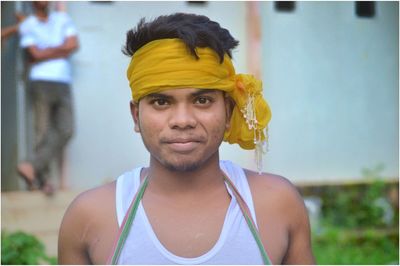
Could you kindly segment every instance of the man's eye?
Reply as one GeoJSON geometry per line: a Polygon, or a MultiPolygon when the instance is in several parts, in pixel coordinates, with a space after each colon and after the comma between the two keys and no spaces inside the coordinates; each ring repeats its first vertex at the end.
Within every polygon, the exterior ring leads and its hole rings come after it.
{"type": "Polygon", "coordinates": [[[206,97],[198,97],[197,99],[196,97],[195,103],[198,104],[202,104],[202,105],[211,103],[212,102],[210,98],[206,97]]]}
{"type": "Polygon", "coordinates": [[[152,102],[153,105],[159,106],[163,106],[168,104],[168,101],[165,99],[154,99],[152,102]]]}

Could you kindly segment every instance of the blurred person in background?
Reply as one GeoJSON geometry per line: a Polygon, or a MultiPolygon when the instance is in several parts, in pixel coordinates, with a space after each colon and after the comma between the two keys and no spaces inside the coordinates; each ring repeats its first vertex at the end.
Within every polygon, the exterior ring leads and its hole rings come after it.
{"type": "MultiPolygon", "coordinates": [[[[62,158],[63,151],[73,134],[73,108],[71,90],[72,73],[69,58],[78,48],[78,42],[77,31],[71,19],[64,11],[63,5],[58,4],[55,12],[50,10],[51,2],[43,1],[33,1],[32,4],[34,13],[28,17],[19,25],[18,29],[20,36],[20,45],[24,50],[29,65],[28,90],[34,107],[35,141],[34,151],[28,160],[19,163],[17,167],[18,172],[25,181],[30,190],[38,187],[46,194],[51,196],[54,192],[54,187],[49,181],[49,168],[53,159],[62,158]]],[[[65,181],[61,180],[61,185],[65,181]]]]}
{"type": "Polygon", "coordinates": [[[5,40],[18,32],[19,26],[26,17],[26,16],[21,13],[15,13],[15,17],[17,21],[17,23],[13,25],[7,26],[3,28],[1,28],[1,37],[2,45],[5,40]]]}
{"type": "Polygon", "coordinates": [[[127,73],[133,99],[130,104],[135,131],[139,133],[150,155],[149,166],[136,168],[121,175],[116,181],[80,194],[70,205],[63,219],[59,233],[58,258],[60,264],[279,264],[315,264],[311,249],[309,221],[303,201],[296,189],[288,180],[280,176],[261,172],[263,146],[267,140],[266,129],[271,116],[270,108],[263,98],[261,81],[250,75],[236,73],[231,61],[232,51],[238,44],[228,31],[206,16],[179,13],[168,16],[161,16],[150,22],[140,21],[136,28],[128,32],[124,53],[132,58],[127,73]],[[223,140],[247,150],[255,149],[259,173],[245,169],[232,162],[219,160],[219,146],[223,140]]]}

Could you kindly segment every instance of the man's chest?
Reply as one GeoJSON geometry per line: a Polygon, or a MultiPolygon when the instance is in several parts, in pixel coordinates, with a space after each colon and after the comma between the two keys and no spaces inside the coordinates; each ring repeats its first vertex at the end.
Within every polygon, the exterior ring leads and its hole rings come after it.
{"type": "MultiPolygon", "coordinates": [[[[227,208],[221,208],[216,212],[210,213],[204,210],[183,211],[182,209],[170,208],[156,209],[150,208],[146,212],[141,204],[141,211],[138,211],[135,218],[141,223],[144,221],[148,223],[145,227],[138,228],[142,231],[140,235],[150,236],[154,235],[163,246],[172,253],[178,256],[185,257],[198,257],[210,250],[215,244],[219,238],[225,219],[227,208]],[[152,232],[145,232],[146,228],[152,232]]],[[[88,231],[87,239],[88,247],[87,251],[91,262],[94,264],[105,264],[112,250],[114,242],[118,232],[118,226],[110,217],[105,216],[96,223],[94,223],[88,231]]],[[[130,234],[138,235],[136,231],[138,227],[132,226],[130,234]]],[[[109,213],[115,213],[115,210],[110,210],[109,213]]],[[[141,239],[136,240],[141,242],[141,239]]]]}
{"type": "Polygon", "coordinates": [[[62,44],[65,38],[65,26],[59,21],[53,19],[46,23],[38,23],[33,27],[32,25],[30,33],[31,37],[35,39],[35,44],[41,49],[57,46],[62,44]]]}
{"type": "Polygon", "coordinates": [[[145,216],[145,221],[149,223],[151,230],[150,234],[154,234],[159,242],[168,250],[175,255],[183,257],[197,257],[203,255],[213,247],[220,237],[221,232],[224,226],[230,204],[230,197],[223,197],[217,203],[209,204],[205,207],[194,204],[192,207],[183,207],[168,205],[164,208],[160,208],[155,204],[151,202],[145,202],[142,214],[145,216]]]}

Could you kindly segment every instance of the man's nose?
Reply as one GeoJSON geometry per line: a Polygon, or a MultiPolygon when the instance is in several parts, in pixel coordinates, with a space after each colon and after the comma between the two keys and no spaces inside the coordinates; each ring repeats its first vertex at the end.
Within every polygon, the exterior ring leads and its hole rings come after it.
{"type": "Polygon", "coordinates": [[[178,104],[174,106],[173,111],[171,114],[169,121],[169,125],[171,129],[184,129],[195,128],[197,124],[197,120],[193,111],[194,111],[189,104],[183,103],[182,104],[178,104]]]}

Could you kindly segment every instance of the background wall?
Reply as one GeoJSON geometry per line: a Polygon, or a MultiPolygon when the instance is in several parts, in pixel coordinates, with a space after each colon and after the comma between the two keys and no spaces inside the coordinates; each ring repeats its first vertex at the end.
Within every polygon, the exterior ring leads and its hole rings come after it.
{"type": "MultiPolygon", "coordinates": [[[[360,18],[355,15],[355,2],[295,2],[295,9],[291,12],[279,12],[274,8],[275,2],[259,2],[262,35],[261,60],[265,95],[271,106],[273,114],[269,132],[270,138],[269,151],[264,160],[264,170],[284,175],[294,182],[319,182],[353,180],[362,179],[362,167],[373,168],[380,164],[384,165],[383,175],[387,177],[398,177],[399,166],[398,115],[398,58],[398,2],[376,2],[376,15],[371,18],[360,18]]],[[[71,2],[66,3],[68,12],[73,19],[79,31],[80,49],[72,58],[74,73],[74,94],[76,122],[76,132],[67,150],[67,174],[71,188],[89,188],[114,179],[124,171],[140,165],[146,165],[149,157],[139,135],[134,132],[129,110],[130,92],[125,74],[129,59],[121,53],[127,30],[135,26],[141,17],[151,18],[175,12],[188,12],[206,15],[228,29],[242,43],[233,53],[237,72],[247,72],[246,58],[249,46],[246,29],[249,23],[246,13],[247,2],[207,2],[203,4],[190,4],[186,1],[166,2],[71,2]]],[[[242,150],[236,145],[222,144],[220,158],[233,160],[245,167],[255,169],[252,152],[242,150]]],[[[28,124],[18,121],[19,129],[18,147],[11,148],[13,152],[18,150],[18,159],[23,159],[27,142],[23,125],[28,124]]],[[[12,151],[2,156],[2,165],[14,170],[15,160],[7,161],[12,151]]],[[[23,106],[23,96],[11,98],[13,108],[23,106]]],[[[15,127],[10,119],[5,121],[2,116],[2,139],[8,126],[15,127]]],[[[23,110],[19,112],[18,120],[24,119],[23,110]]]]}
{"type": "Polygon", "coordinates": [[[270,129],[270,151],[266,163],[270,170],[300,180],[320,180],[356,179],[360,177],[362,167],[373,168],[382,163],[386,169],[381,174],[398,178],[399,148],[399,119],[398,115],[399,99],[399,49],[398,45],[399,35],[399,2],[376,2],[375,16],[371,18],[362,18],[355,16],[355,2],[297,2],[293,12],[276,12],[273,2],[266,2],[262,4],[263,70],[266,96],[269,100],[273,113],[270,129]]]}

